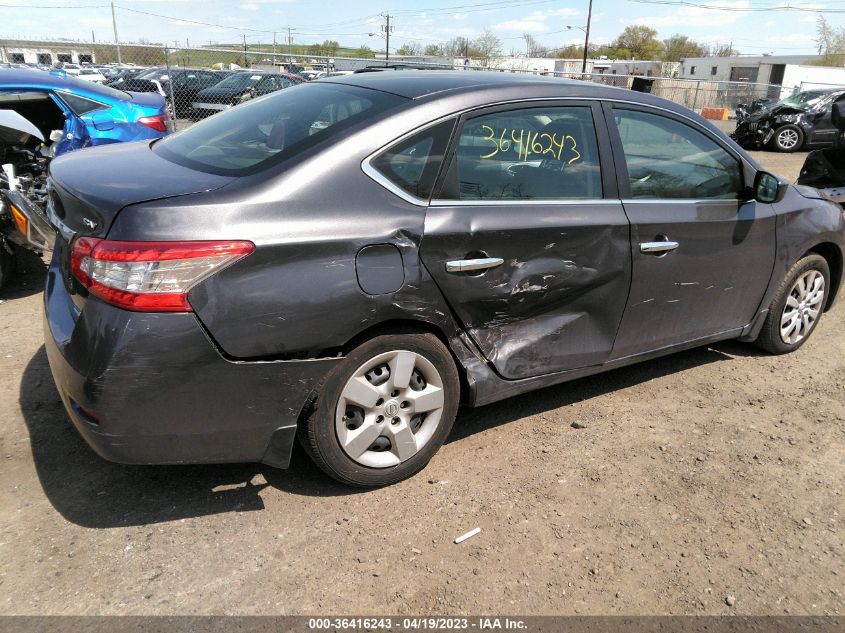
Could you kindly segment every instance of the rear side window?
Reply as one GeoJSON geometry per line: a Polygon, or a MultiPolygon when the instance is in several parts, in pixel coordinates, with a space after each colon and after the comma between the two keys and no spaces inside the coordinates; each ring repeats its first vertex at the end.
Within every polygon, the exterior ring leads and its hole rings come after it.
{"type": "Polygon", "coordinates": [[[371,165],[394,185],[415,197],[427,200],[430,196],[454,125],[454,120],[452,119],[427,128],[396,144],[372,160],[371,165]]]}
{"type": "Polygon", "coordinates": [[[100,103],[80,96],[68,93],[57,93],[61,100],[65,102],[75,114],[80,116],[93,111],[110,108],[108,106],[100,103]]]}
{"type": "Polygon", "coordinates": [[[351,86],[328,84],[304,84],[250,101],[202,121],[153,145],[153,151],[168,160],[197,170],[215,174],[237,176],[252,173],[287,159],[359,123],[376,118],[387,110],[407,102],[405,98],[383,92],[351,86]]]}
{"type": "Polygon", "coordinates": [[[658,114],[614,108],[614,117],[620,136],[627,165],[631,198],[706,199],[737,199],[742,189],[743,180],[740,161],[706,135],[683,123],[658,114]]]}
{"type": "Polygon", "coordinates": [[[463,125],[439,198],[459,200],[546,200],[597,199],[602,197],[600,164],[592,108],[585,106],[563,106],[530,108],[483,115],[469,120],[463,125]]]}

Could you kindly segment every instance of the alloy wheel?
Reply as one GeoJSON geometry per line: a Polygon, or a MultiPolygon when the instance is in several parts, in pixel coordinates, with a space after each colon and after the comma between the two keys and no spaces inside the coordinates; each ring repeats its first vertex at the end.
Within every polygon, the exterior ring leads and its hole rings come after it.
{"type": "Polygon", "coordinates": [[[404,462],[419,452],[432,438],[442,418],[444,406],[444,394],[442,378],[432,363],[420,354],[405,349],[380,354],[360,366],[347,381],[341,393],[335,413],[335,425],[338,441],[345,454],[361,465],[374,468],[387,468],[404,462]]]}
{"type": "Polygon", "coordinates": [[[789,128],[781,131],[778,135],[778,144],[784,149],[788,150],[794,148],[798,143],[798,133],[793,129],[789,128]]]}
{"type": "Polygon", "coordinates": [[[781,316],[780,329],[780,336],[784,343],[791,345],[798,343],[807,336],[818,318],[822,308],[822,304],[825,294],[825,278],[819,270],[811,269],[800,275],[793,284],[789,294],[781,316]]]}

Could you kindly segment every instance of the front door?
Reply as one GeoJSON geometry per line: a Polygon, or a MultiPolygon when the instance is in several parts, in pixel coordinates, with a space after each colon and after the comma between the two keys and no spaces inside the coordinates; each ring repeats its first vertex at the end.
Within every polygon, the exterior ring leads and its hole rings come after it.
{"type": "Polygon", "coordinates": [[[624,207],[631,222],[632,288],[611,358],[616,359],[684,343],[742,328],[754,318],[771,276],[775,257],[775,216],[771,205],[746,200],[746,175],[741,160],[707,132],[674,115],[629,106],[608,108],[608,123],[618,148],[617,170],[624,207]]]}
{"type": "Polygon", "coordinates": [[[629,289],[631,267],[629,225],[618,196],[610,162],[609,141],[599,105],[560,102],[529,107],[490,110],[464,117],[440,186],[427,213],[420,256],[454,312],[485,358],[506,378],[513,380],[603,363],[609,357],[629,289]]]}
{"type": "MultiPolygon", "coordinates": [[[[810,116],[812,117],[812,128],[807,142],[813,146],[834,145],[841,132],[834,125],[832,119],[832,112],[834,99],[834,95],[824,98],[824,102],[816,106],[810,116]]],[[[835,95],[838,97],[842,95],[835,95]]]]}

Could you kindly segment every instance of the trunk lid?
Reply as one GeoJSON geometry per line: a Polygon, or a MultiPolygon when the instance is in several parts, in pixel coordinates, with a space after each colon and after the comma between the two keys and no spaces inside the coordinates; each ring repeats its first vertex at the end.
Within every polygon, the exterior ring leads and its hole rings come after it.
{"type": "Polygon", "coordinates": [[[153,152],[148,141],[131,143],[113,144],[71,153],[54,160],[50,167],[51,193],[51,219],[61,232],[84,235],[105,236],[115,217],[126,205],[171,197],[215,190],[231,182],[234,178],[201,172],[170,162],[153,152]]]}

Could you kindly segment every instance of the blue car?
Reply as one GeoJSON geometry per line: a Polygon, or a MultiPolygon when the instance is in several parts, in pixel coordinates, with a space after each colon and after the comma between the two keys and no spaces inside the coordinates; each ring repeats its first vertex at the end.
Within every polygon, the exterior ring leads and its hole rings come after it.
{"type": "Polygon", "coordinates": [[[126,92],[69,76],[60,71],[45,72],[36,70],[0,69],[0,109],[14,110],[33,123],[42,132],[43,138],[53,141],[52,154],[56,156],[76,149],[113,143],[161,138],[170,132],[164,98],[160,94],[126,92]]]}

